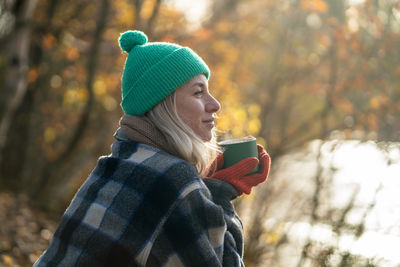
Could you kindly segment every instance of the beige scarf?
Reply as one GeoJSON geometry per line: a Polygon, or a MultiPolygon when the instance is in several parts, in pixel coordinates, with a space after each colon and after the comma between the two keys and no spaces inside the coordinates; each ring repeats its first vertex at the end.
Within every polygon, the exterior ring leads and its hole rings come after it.
{"type": "Polygon", "coordinates": [[[177,157],[179,156],[175,148],[172,147],[168,142],[164,134],[154,125],[145,117],[133,116],[124,114],[120,121],[120,126],[124,134],[131,140],[149,145],[153,147],[157,148],[177,157]]]}

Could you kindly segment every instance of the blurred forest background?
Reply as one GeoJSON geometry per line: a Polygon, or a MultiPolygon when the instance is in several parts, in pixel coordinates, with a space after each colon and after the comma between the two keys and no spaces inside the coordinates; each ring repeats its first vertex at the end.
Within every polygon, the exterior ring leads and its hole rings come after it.
{"type": "Polygon", "coordinates": [[[347,140],[373,145],[385,155],[387,168],[397,164],[400,136],[400,0],[228,0],[190,1],[192,12],[208,3],[199,18],[177,6],[173,0],[0,0],[0,264],[7,266],[30,266],[45,248],[62,213],[77,189],[91,171],[100,155],[108,154],[122,112],[120,108],[120,82],[125,56],[119,49],[117,41],[121,32],[134,29],[145,31],[151,41],[170,41],[189,46],[204,58],[212,70],[210,90],[223,105],[216,125],[222,131],[221,138],[253,135],[266,146],[273,159],[273,169],[267,184],[257,189],[254,194],[242,198],[235,203],[245,223],[245,263],[249,266],[387,266],[378,259],[355,254],[340,248],[337,241],[343,233],[355,240],[365,233],[365,220],[376,204],[376,197],[364,209],[356,205],[358,189],[346,197],[336,196],[345,203],[336,207],[325,201],[335,193],[329,192],[336,168],[326,163],[326,150],[333,151],[347,140]],[[291,230],[289,222],[307,221],[308,229],[318,225],[328,226],[333,242],[317,242],[309,234],[296,249],[289,250],[291,230]],[[292,170],[291,180],[285,180],[278,167],[288,165],[287,156],[295,152],[300,157],[291,162],[299,162],[308,156],[314,165],[308,168],[300,167],[292,170]],[[312,173],[304,179],[307,188],[300,194],[292,194],[288,188],[297,183],[305,169],[312,173]],[[359,219],[354,224],[347,219],[353,210],[358,210],[359,219]],[[284,207],[280,206],[282,199],[293,201],[284,207]]]}

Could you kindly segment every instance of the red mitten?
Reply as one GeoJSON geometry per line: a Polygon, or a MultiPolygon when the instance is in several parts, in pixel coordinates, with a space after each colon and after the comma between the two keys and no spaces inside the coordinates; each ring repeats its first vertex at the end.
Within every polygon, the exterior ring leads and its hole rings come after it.
{"type": "Polygon", "coordinates": [[[241,193],[250,194],[252,187],[253,187],[263,182],[267,179],[270,167],[270,157],[263,147],[261,145],[257,145],[258,151],[258,159],[254,157],[244,159],[234,165],[224,169],[219,169],[218,167],[222,168],[223,164],[223,157],[224,156],[220,155],[211,163],[210,168],[213,164],[215,171],[213,174],[211,167],[209,170],[210,177],[225,181],[231,183],[241,193]],[[246,174],[253,170],[259,163],[259,172],[253,174],[247,175],[246,174]]]}

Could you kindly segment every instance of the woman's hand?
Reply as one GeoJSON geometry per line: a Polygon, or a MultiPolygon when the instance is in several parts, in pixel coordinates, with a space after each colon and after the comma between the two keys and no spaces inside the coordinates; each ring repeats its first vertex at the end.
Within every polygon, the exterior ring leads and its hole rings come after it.
{"type": "Polygon", "coordinates": [[[266,151],[261,145],[257,145],[258,151],[258,159],[254,157],[247,158],[242,160],[234,165],[224,169],[222,169],[224,164],[224,160],[222,155],[218,155],[216,159],[212,162],[205,172],[205,176],[225,181],[230,183],[241,193],[250,194],[253,187],[265,181],[268,177],[270,166],[270,157],[266,151]],[[250,175],[246,175],[254,169],[259,163],[259,172],[250,175]]]}

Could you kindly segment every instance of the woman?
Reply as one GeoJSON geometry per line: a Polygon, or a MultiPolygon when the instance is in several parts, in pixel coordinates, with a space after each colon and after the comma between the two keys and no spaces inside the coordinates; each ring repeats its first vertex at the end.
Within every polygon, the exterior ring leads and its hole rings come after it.
{"type": "Polygon", "coordinates": [[[217,155],[214,133],[214,115],[220,108],[220,104],[213,98],[208,90],[209,69],[203,60],[189,48],[170,43],[149,43],[144,33],[137,31],[128,31],[121,35],[119,42],[122,49],[128,53],[122,77],[122,107],[125,113],[120,122],[120,127],[115,134],[116,141],[112,146],[112,154],[99,159],[97,166],[79,190],[66,211],[49,247],[34,265],[37,266],[244,266],[242,259],[243,253],[242,225],[230,201],[243,193],[249,194],[252,187],[267,179],[270,161],[268,154],[259,146],[259,158],[249,158],[223,170],[223,155],[217,155]],[[246,176],[259,162],[261,172],[246,176]]]}

